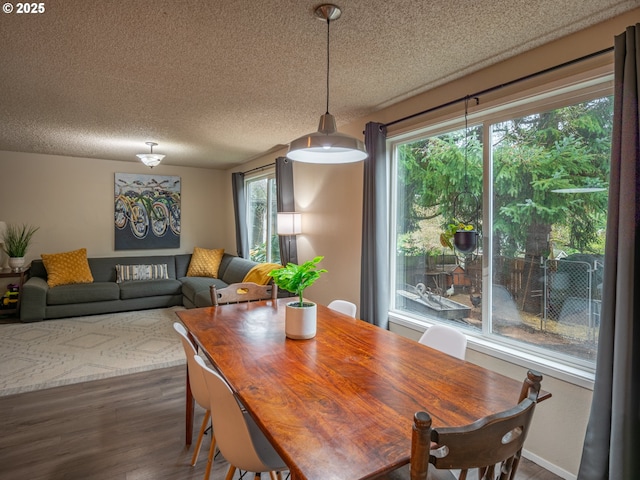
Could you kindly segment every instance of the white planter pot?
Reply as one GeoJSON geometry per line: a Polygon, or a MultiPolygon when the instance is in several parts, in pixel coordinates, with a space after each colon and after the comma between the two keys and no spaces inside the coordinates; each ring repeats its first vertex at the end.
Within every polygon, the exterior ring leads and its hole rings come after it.
{"type": "Polygon", "coordinates": [[[25,261],[24,257],[9,257],[8,262],[9,267],[10,267],[13,272],[19,272],[20,270],[24,265],[25,261]]]}
{"type": "Polygon", "coordinates": [[[299,302],[291,302],[286,305],[285,324],[285,333],[288,338],[299,340],[312,338],[316,335],[317,315],[317,307],[315,303],[308,302],[304,302],[302,307],[299,306],[299,302]]]}

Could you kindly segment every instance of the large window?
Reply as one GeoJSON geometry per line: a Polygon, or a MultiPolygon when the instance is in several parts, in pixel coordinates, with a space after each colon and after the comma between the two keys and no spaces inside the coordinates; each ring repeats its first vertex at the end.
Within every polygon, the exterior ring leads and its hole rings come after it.
{"type": "Polygon", "coordinates": [[[276,226],[277,218],[277,202],[275,173],[269,173],[245,179],[245,189],[247,197],[247,212],[250,259],[254,261],[280,263],[279,243],[276,226]]]}
{"type": "Polygon", "coordinates": [[[606,218],[613,103],[608,77],[586,86],[575,86],[568,90],[497,107],[442,124],[393,142],[393,256],[395,286],[391,301],[393,311],[406,320],[429,324],[440,322],[455,326],[486,343],[504,346],[592,373],[597,349],[606,218]],[[468,254],[447,246],[446,226],[463,223],[479,232],[479,246],[468,254]]]}

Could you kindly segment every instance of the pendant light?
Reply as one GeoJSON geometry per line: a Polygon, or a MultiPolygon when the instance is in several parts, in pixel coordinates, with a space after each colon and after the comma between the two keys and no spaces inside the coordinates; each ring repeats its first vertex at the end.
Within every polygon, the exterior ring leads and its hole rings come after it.
{"type": "Polygon", "coordinates": [[[359,139],[337,132],[335,118],[329,112],[329,53],[330,25],[331,21],[336,20],[341,16],[340,8],[332,4],[324,4],[316,7],[315,14],[320,20],[326,20],[327,26],[327,68],[326,91],[326,113],[320,117],[318,131],[303,136],[291,142],[287,157],[295,161],[310,163],[331,164],[350,163],[365,160],[367,155],[364,143],[359,139]]]}
{"type": "Polygon", "coordinates": [[[143,164],[151,168],[160,164],[165,155],[159,154],[153,154],[153,147],[158,145],[154,142],[145,142],[145,144],[150,146],[150,153],[137,154],[136,156],[141,160],[143,164]]]}

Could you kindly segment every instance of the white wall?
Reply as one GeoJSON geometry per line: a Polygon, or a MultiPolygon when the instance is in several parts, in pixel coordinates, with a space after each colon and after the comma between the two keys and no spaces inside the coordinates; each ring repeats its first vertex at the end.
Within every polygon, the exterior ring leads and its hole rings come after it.
{"type": "Polygon", "coordinates": [[[39,258],[41,253],[56,253],[87,247],[88,256],[96,257],[116,255],[129,256],[151,254],[169,254],[191,252],[194,246],[209,248],[223,248],[235,254],[235,243],[221,224],[226,224],[227,209],[219,207],[227,203],[221,183],[227,179],[224,172],[209,169],[185,168],[160,165],[151,170],[137,162],[126,162],[0,151],[0,171],[2,175],[0,186],[0,220],[10,223],[27,223],[40,227],[27,254],[27,259],[39,258]],[[114,173],[149,173],[180,176],[182,184],[181,198],[181,248],[153,250],[114,250],[114,173]],[[226,219],[222,222],[218,221],[220,216],[226,219]]]}

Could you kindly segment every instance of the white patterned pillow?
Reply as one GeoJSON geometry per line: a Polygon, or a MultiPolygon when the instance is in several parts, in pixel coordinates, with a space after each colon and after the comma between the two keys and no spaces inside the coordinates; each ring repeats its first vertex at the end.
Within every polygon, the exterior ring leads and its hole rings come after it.
{"type": "Polygon", "coordinates": [[[116,265],[117,283],[120,283],[126,281],[144,280],[161,279],[168,279],[168,269],[167,264],[134,265],[120,265],[116,265]]]}

